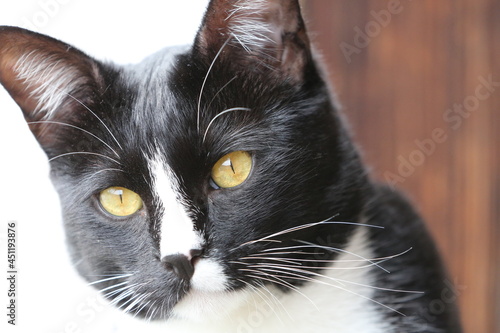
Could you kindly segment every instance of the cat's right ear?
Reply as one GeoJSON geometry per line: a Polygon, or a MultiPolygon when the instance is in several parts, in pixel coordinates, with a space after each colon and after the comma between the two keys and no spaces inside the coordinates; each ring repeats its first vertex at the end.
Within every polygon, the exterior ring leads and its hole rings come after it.
{"type": "Polygon", "coordinates": [[[196,37],[194,46],[196,51],[212,60],[219,57],[225,60],[238,71],[242,68],[250,68],[254,70],[269,69],[281,78],[291,79],[295,81],[301,81],[308,64],[312,63],[310,44],[306,29],[301,13],[299,0],[211,0],[199,31],[196,37]]]}
{"type": "MultiPolygon", "coordinates": [[[[0,26],[0,82],[21,108],[27,122],[54,121],[69,123],[76,121],[76,116],[71,112],[75,103],[89,103],[100,83],[99,67],[97,63],[85,54],[69,45],[50,37],[15,27],[0,26]]],[[[35,136],[43,147],[50,146],[56,139],[51,131],[47,131],[47,126],[30,126],[35,136]]]]}

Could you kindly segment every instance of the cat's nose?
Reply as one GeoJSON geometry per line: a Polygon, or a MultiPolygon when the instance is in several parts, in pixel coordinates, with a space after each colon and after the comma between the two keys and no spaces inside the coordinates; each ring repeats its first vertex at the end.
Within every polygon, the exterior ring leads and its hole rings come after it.
{"type": "Polygon", "coordinates": [[[177,253],[179,254],[168,255],[162,258],[162,262],[168,270],[172,271],[180,278],[187,281],[190,280],[194,273],[194,266],[202,252],[201,250],[191,250],[189,257],[183,254],[177,253]]]}

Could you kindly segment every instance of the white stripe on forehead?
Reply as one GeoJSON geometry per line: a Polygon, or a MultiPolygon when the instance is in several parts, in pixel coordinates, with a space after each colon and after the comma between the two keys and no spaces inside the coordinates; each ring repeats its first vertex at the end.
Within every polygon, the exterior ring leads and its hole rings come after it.
{"type": "Polygon", "coordinates": [[[154,159],[149,162],[149,166],[153,179],[153,193],[154,199],[163,209],[160,210],[160,217],[161,224],[160,233],[160,248],[161,258],[168,255],[180,253],[190,257],[190,249],[202,249],[202,238],[199,232],[195,231],[193,222],[188,213],[188,205],[190,204],[183,201],[178,181],[169,166],[157,155],[154,159]]]}

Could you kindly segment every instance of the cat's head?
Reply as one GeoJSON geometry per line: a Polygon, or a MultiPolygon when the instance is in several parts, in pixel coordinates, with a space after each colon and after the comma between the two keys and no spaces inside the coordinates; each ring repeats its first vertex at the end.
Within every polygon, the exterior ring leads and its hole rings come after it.
{"type": "Polygon", "coordinates": [[[243,291],[270,284],[286,292],[303,283],[326,262],[317,256],[331,258],[336,255],[318,244],[342,249],[351,231],[352,225],[333,221],[358,221],[363,203],[361,192],[366,183],[364,172],[329,97],[329,93],[314,61],[297,0],[237,1],[213,0],[210,5],[192,47],[167,49],[134,66],[123,67],[97,61],[71,46],[42,35],[11,27],[0,27],[0,81],[22,109],[30,128],[49,158],[52,178],[60,196],[69,247],[76,267],[83,277],[100,289],[104,295],[129,312],[154,319],[167,318],[174,314],[182,317],[199,318],[238,305],[243,291]],[[293,271],[293,266],[302,264],[305,268],[293,271]]]}

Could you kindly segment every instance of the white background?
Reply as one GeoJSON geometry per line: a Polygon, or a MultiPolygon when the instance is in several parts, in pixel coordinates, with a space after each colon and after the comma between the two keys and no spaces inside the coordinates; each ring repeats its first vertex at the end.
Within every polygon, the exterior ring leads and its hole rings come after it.
{"type": "MultiPolygon", "coordinates": [[[[108,313],[93,292],[75,273],[67,257],[61,223],[58,198],[48,178],[49,169],[47,159],[25,123],[20,110],[0,85],[0,255],[1,263],[0,304],[1,332],[6,326],[9,332],[87,332],[114,331],[106,326],[108,313]],[[6,308],[8,299],[6,279],[7,263],[6,234],[8,221],[15,221],[18,226],[18,268],[17,327],[7,325],[6,308]]],[[[10,1],[0,0],[0,25],[13,25],[28,28],[64,41],[99,59],[110,60],[123,64],[138,62],[148,55],[166,46],[190,43],[199,25],[208,0],[171,1],[156,1],[46,0],[34,0],[10,1]]]]}

